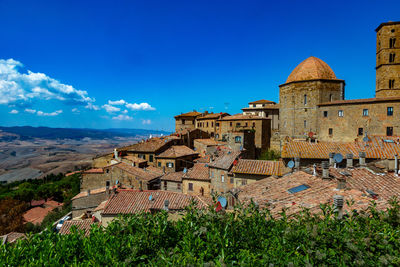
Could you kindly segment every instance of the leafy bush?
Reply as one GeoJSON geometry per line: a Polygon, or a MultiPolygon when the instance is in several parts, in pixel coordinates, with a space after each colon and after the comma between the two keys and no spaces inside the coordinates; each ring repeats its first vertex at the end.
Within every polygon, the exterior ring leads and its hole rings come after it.
{"type": "Polygon", "coordinates": [[[166,266],[205,265],[212,266],[216,265],[299,266],[349,266],[361,265],[366,266],[389,265],[395,266],[400,264],[400,233],[399,229],[400,215],[398,202],[393,202],[389,211],[379,211],[372,205],[367,213],[354,212],[341,220],[335,219],[332,207],[322,206],[322,215],[313,215],[306,211],[289,220],[283,212],[279,218],[272,218],[267,210],[259,210],[254,204],[244,209],[238,207],[234,212],[218,213],[211,210],[205,212],[189,207],[183,217],[177,221],[168,220],[168,215],[165,211],[154,214],[139,214],[123,217],[111,223],[107,228],[93,227],[90,235],[86,237],[79,231],[69,235],[63,236],[50,231],[30,236],[27,240],[19,241],[15,244],[0,246],[0,263],[13,266],[18,265],[140,265],[166,266]]]}

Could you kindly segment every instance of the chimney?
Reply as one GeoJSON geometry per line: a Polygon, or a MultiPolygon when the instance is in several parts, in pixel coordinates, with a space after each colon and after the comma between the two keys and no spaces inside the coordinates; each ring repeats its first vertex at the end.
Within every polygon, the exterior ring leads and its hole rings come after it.
{"type": "Polygon", "coordinates": [[[347,162],[346,164],[347,168],[353,168],[353,154],[349,153],[351,154],[347,154],[346,156],[347,162]]]}
{"type": "Polygon", "coordinates": [[[166,173],[165,168],[165,166],[163,166],[163,173],[165,174],[166,173]]]}
{"type": "Polygon", "coordinates": [[[335,153],[331,152],[330,154],[329,152],[329,164],[330,166],[334,166],[335,161],[334,158],[335,153]]]}
{"type": "Polygon", "coordinates": [[[313,176],[317,176],[316,165],[317,164],[313,164],[313,176]]]}
{"type": "Polygon", "coordinates": [[[360,166],[365,166],[366,164],[366,153],[364,152],[359,152],[359,162],[360,166]]]}
{"type": "Polygon", "coordinates": [[[299,170],[300,168],[300,157],[295,157],[295,166],[296,170],[299,170]]]}
{"type": "Polygon", "coordinates": [[[334,203],[335,211],[338,212],[337,219],[342,219],[343,215],[344,198],[342,195],[334,195],[334,203]]]}
{"type": "Polygon", "coordinates": [[[396,154],[394,158],[395,160],[394,165],[395,163],[394,172],[395,170],[395,174],[397,177],[399,169],[398,168],[398,155],[396,154]]]}
{"type": "Polygon", "coordinates": [[[143,185],[142,181],[139,181],[139,190],[142,191],[143,191],[143,186],[141,185],[143,185]]]}
{"type": "Polygon", "coordinates": [[[322,165],[322,178],[325,179],[330,179],[329,172],[329,162],[327,161],[323,161],[321,165],[322,165]]]}
{"type": "Polygon", "coordinates": [[[164,201],[164,210],[168,211],[169,209],[169,200],[168,199],[164,201]]]}
{"type": "Polygon", "coordinates": [[[87,196],[90,196],[90,189],[88,189],[87,192],[87,196]]]}
{"type": "Polygon", "coordinates": [[[119,160],[118,156],[118,152],[116,148],[114,150],[114,156],[115,160],[119,161],[117,160],[119,160]]]}
{"type": "Polygon", "coordinates": [[[337,189],[340,190],[341,190],[346,188],[346,179],[342,178],[338,178],[337,189]]]}

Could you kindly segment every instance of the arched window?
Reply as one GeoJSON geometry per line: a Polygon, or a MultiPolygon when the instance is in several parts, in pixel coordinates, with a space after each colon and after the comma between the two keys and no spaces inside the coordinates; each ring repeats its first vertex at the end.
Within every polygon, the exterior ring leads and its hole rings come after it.
{"type": "Polygon", "coordinates": [[[304,98],[304,105],[307,105],[307,95],[305,93],[304,98]]]}

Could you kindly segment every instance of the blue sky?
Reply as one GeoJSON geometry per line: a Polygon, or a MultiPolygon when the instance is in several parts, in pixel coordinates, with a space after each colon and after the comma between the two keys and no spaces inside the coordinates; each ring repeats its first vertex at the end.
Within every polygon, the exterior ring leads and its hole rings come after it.
{"type": "Polygon", "coordinates": [[[113,128],[117,127],[174,130],[173,116],[190,110],[237,113],[251,101],[261,99],[278,101],[279,91],[278,85],[284,83],[288,75],[301,61],[310,56],[316,56],[329,64],[338,78],[346,80],[346,99],[374,97],[375,81],[375,29],[381,22],[400,21],[400,1],[204,1],[187,0],[133,1],[0,1],[0,126],[26,125],[58,127],[113,128]]]}

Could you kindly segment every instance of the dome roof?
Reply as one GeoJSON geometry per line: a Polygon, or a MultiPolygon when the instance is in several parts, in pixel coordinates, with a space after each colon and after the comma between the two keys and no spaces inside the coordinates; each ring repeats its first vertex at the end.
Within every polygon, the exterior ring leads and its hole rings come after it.
{"type": "Polygon", "coordinates": [[[326,79],[335,80],[337,79],[335,74],[328,64],[318,58],[314,57],[309,57],[298,65],[291,73],[286,81],[286,83],[297,81],[302,81],[320,79],[326,79]]]}

